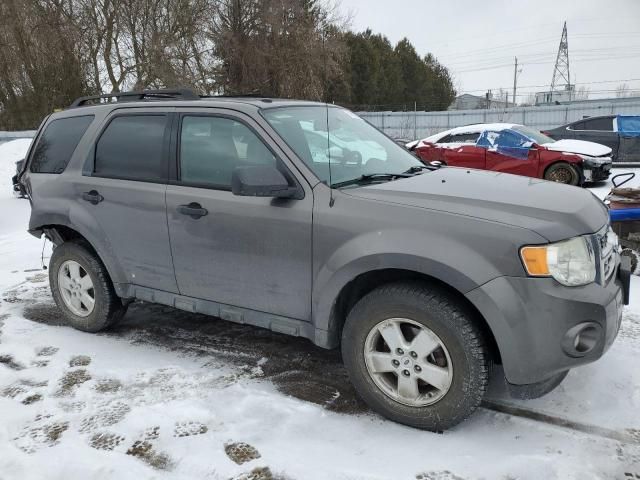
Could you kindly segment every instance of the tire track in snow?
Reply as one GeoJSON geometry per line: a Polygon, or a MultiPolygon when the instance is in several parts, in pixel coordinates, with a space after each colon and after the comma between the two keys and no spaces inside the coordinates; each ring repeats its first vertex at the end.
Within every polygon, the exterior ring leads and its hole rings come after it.
{"type": "Polygon", "coordinates": [[[514,417],[522,418],[544,424],[571,430],[586,434],[593,435],[624,443],[640,445],[640,438],[624,431],[619,431],[584,423],[513,405],[506,403],[486,400],[482,402],[482,407],[489,410],[514,417]]]}

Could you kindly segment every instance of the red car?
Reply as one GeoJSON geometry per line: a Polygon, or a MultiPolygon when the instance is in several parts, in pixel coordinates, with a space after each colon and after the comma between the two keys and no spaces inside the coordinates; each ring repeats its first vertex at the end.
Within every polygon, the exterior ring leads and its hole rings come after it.
{"type": "Polygon", "coordinates": [[[514,124],[498,123],[500,124],[481,124],[459,127],[407,144],[407,148],[415,152],[426,163],[438,161],[451,166],[490,170],[538,178],[573,185],[581,185],[585,183],[607,179],[612,165],[610,148],[596,143],[576,140],[555,140],[525,126],[514,124]]]}

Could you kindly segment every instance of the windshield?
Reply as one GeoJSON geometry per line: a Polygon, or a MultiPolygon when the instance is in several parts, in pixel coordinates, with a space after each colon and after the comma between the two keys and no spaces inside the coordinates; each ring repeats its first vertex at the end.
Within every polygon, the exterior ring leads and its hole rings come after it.
{"type": "Polygon", "coordinates": [[[377,174],[401,174],[414,167],[419,167],[424,165],[407,151],[355,114],[343,108],[319,106],[305,106],[267,109],[262,111],[263,116],[322,182],[332,186],[360,178],[364,175],[377,174]]]}
{"type": "Polygon", "coordinates": [[[548,143],[552,143],[556,141],[555,140],[545,135],[540,132],[525,126],[520,125],[512,126],[512,129],[526,136],[536,143],[540,145],[548,143]]]}

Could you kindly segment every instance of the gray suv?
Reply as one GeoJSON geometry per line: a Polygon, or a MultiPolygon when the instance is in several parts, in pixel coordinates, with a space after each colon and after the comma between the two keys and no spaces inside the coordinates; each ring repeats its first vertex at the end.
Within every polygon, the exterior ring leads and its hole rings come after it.
{"type": "Polygon", "coordinates": [[[486,171],[423,165],[419,160],[352,112],[332,105],[265,98],[204,98],[186,90],[164,90],[80,98],[69,109],[49,115],[40,127],[17,181],[32,204],[29,232],[38,237],[44,235],[55,244],[49,270],[52,295],[72,327],[94,333],[119,321],[134,298],[306,338],[322,348],[339,348],[354,387],[372,409],[400,423],[439,432],[460,422],[478,407],[487,388],[491,366],[500,365],[510,392],[519,397],[537,397],[557,386],[571,368],[598,360],[615,340],[628,294],[628,266],[622,264],[605,206],[588,191],[542,180],[486,171]]]}

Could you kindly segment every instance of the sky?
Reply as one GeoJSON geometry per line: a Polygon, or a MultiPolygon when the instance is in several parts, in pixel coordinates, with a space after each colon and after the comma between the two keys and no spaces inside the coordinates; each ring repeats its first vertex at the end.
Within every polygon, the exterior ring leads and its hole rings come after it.
{"type": "Polygon", "coordinates": [[[483,95],[490,88],[496,96],[500,88],[509,92],[509,100],[513,92],[514,56],[518,56],[517,102],[522,103],[532,92],[549,90],[564,21],[567,21],[569,56],[571,81],[576,84],[576,89],[589,89],[589,98],[603,98],[616,96],[615,88],[624,83],[640,94],[640,0],[368,0],[340,0],[340,11],[350,17],[352,31],[360,31],[370,28],[373,32],[385,34],[393,44],[405,37],[413,43],[419,54],[432,53],[452,72],[457,92],[483,95]]]}

